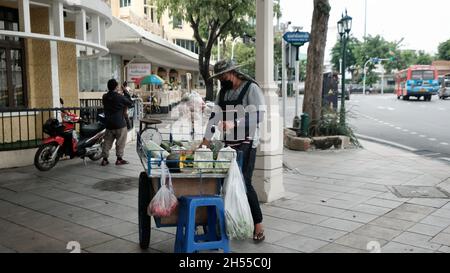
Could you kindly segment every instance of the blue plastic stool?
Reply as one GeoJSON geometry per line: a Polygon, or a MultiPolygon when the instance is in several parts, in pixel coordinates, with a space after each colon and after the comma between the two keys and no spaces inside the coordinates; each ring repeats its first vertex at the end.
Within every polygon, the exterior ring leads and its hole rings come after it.
{"type": "Polygon", "coordinates": [[[202,195],[204,196],[181,196],[180,201],[179,214],[176,235],[175,248],[174,253],[190,253],[201,250],[223,249],[224,253],[229,253],[229,241],[225,231],[225,220],[223,199],[219,196],[215,195],[209,196],[202,195]],[[208,214],[207,227],[207,233],[203,235],[195,235],[196,226],[195,219],[196,207],[207,207],[208,214]],[[220,238],[217,238],[216,230],[217,216],[219,217],[220,233],[220,238]],[[216,208],[218,211],[218,216],[216,212],[216,208]]]}

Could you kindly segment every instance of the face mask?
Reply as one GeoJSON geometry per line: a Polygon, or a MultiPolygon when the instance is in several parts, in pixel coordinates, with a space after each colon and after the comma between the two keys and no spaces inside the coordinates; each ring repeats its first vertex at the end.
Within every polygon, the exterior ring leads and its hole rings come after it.
{"type": "Polygon", "coordinates": [[[221,87],[226,90],[229,90],[233,88],[233,82],[229,80],[224,80],[219,82],[221,82],[221,87]]]}

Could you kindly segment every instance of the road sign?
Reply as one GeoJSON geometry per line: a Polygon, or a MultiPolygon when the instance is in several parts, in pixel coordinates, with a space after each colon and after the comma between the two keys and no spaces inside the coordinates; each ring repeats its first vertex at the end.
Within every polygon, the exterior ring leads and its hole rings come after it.
{"type": "Polygon", "coordinates": [[[286,32],[283,36],[283,38],[286,42],[291,44],[294,45],[300,46],[307,42],[309,42],[309,36],[310,36],[308,32],[300,32],[296,31],[298,32],[286,32]]]}

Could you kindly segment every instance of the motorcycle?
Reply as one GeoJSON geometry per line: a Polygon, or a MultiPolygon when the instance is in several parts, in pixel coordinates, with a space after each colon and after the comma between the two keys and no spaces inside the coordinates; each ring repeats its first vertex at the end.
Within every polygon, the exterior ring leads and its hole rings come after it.
{"type": "MultiPolygon", "coordinates": [[[[71,158],[78,157],[84,160],[87,157],[93,161],[99,160],[102,156],[102,144],[104,140],[105,131],[104,114],[98,114],[96,123],[90,124],[82,118],[73,113],[65,110],[61,110],[61,114],[62,124],[58,119],[50,118],[44,123],[43,130],[49,137],[45,138],[35,154],[34,163],[35,167],[41,171],[47,171],[53,168],[64,155],[68,156],[71,158]],[[78,122],[80,125],[80,134],[76,131],[75,127],[78,122]]],[[[62,107],[65,103],[60,99],[62,107]]]]}

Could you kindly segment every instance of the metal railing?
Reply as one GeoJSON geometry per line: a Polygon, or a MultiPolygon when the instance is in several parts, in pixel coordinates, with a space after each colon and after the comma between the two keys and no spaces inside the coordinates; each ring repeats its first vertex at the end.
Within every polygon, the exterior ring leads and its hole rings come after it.
{"type": "MultiPolygon", "coordinates": [[[[56,118],[61,120],[61,111],[64,110],[74,113],[90,123],[95,122],[98,113],[103,112],[103,107],[86,107],[82,108],[78,107],[72,107],[68,108],[44,108],[18,109],[0,110],[0,151],[7,151],[34,148],[38,147],[42,142],[46,135],[43,131],[43,124],[50,118],[56,118]]],[[[76,124],[76,129],[79,130],[79,124],[76,124]]]]}

